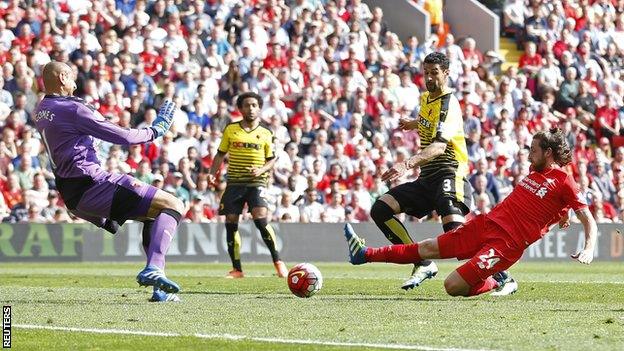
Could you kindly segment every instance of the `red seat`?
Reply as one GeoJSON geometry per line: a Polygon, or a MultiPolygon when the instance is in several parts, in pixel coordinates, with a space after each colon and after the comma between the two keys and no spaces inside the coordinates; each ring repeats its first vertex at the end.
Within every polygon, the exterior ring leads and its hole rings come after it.
{"type": "Polygon", "coordinates": [[[624,136],[613,136],[611,142],[612,148],[614,149],[624,145],[624,136]]]}

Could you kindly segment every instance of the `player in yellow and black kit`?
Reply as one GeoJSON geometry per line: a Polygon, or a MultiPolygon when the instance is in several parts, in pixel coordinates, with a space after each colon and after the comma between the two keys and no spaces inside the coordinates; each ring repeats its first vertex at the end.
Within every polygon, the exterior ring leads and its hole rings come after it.
{"type": "Polygon", "coordinates": [[[241,239],[238,230],[239,217],[246,202],[251,212],[253,220],[270,252],[279,277],[286,277],[288,273],[285,265],[280,259],[275,246],[275,232],[268,222],[267,217],[267,209],[268,205],[264,197],[264,191],[267,184],[267,180],[275,163],[273,133],[267,128],[260,124],[259,117],[262,104],[262,99],[258,94],[251,92],[240,94],[236,103],[243,116],[243,121],[229,124],[224,129],[222,139],[210,170],[209,181],[214,184],[216,172],[220,167],[226,154],[230,154],[227,172],[227,185],[221,200],[219,214],[226,216],[226,227],[228,251],[234,268],[226,277],[231,278],[243,278],[243,274],[240,259],[240,251],[241,239]]]}
{"type": "MultiPolygon", "coordinates": [[[[442,218],[444,232],[460,226],[465,220],[464,216],[470,211],[472,190],[466,178],[468,171],[468,158],[464,135],[462,114],[458,100],[447,85],[449,61],[444,54],[437,52],[426,55],[423,66],[427,91],[422,94],[420,111],[417,120],[400,120],[401,129],[418,129],[421,143],[420,151],[405,162],[396,164],[381,176],[383,181],[392,181],[400,177],[410,168],[421,167],[420,177],[415,181],[402,184],[391,189],[377,200],[371,208],[371,217],[389,240],[394,244],[408,244],[413,242],[406,229],[394,215],[402,212],[420,218],[430,214],[434,209],[442,218]]],[[[420,285],[423,281],[436,275],[438,270],[434,262],[426,260],[416,264],[411,278],[402,285],[402,289],[410,289],[420,285]]]]}

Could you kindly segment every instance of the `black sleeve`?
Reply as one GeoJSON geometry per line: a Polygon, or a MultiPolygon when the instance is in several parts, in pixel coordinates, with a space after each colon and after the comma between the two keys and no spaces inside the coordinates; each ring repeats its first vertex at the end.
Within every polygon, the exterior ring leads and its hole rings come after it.
{"type": "Polygon", "coordinates": [[[441,98],[441,106],[439,116],[439,120],[434,141],[437,142],[448,143],[449,140],[443,137],[443,135],[445,128],[448,128],[446,121],[449,109],[449,104],[452,94],[447,94],[441,98]]]}

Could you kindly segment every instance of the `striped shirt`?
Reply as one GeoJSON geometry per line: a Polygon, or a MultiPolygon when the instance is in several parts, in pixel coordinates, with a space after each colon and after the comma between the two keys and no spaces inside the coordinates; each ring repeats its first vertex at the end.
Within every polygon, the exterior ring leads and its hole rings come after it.
{"type": "Polygon", "coordinates": [[[463,122],[461,109],[458,100],[449,89],[445,89],[441,95],[433,99],[429,99],[429,92],[426,92],[421,95],[420,109],[418,121],[418,132],[421,142],[421,151],[433,142],[445,142],[447,146],[443,154],[421,166],[420,178],[427,178],[444,174],[453,174],[459,178],[465,177],[468,173],[468,157],[463,128],[463,122]]]}
{"type": "Polygon", "coordinates": [[[274,139],[272,131],[261,125],[250,131],[246,131],[239,122],[227,124],[223,132],[223,136],[218,151],[222,153],[229,153],[229,158],[227,172],[227,179],[228,185],[235,184],[249,186],[266,186],[269,174],[269,171],[257,177],[252,176],[249,170],[250,167],[261,167],[265,165],[266,161],[274,158],[274,139]]]}

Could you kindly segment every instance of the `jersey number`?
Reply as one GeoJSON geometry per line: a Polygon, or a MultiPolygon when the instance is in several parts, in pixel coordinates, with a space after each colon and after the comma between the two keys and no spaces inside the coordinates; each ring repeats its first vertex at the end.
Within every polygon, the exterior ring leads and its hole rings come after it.
{"type": "Polygon", "coordinates": [[[495,251],[491,248],[486,254],[480,255],[479,256],[479,261],[477,264],[479,268],[488,270],[492,268],[494,265],[500,261],[500,258],[495,255],[495,251]]]}

